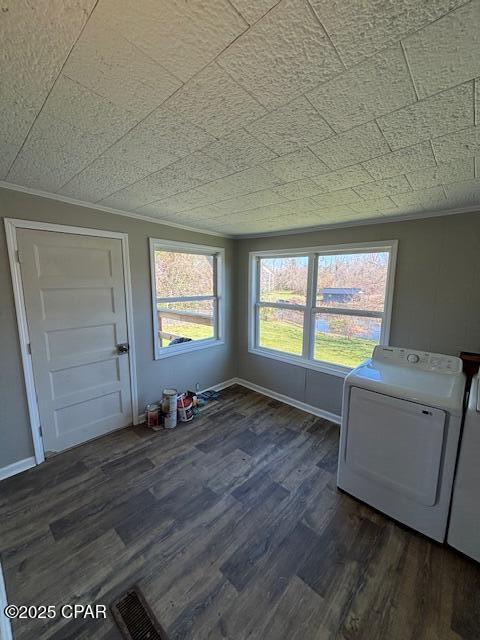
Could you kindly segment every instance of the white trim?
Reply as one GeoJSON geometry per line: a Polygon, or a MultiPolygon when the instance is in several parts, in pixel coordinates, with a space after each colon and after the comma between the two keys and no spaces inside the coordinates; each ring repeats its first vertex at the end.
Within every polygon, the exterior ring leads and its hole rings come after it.
{"type": "Polygon", "coordinates": [[[50,199],[68,204],[79,206],[97,211],[113,214],[171,227],[189,231],[209,236],[233,238],[232,235],[223,234],[219,232],[205,230],[176,223],[151,216],[144,215],[117,209],[95,203],[79,200],[58,194],[52,193],[30,188],[0,180],[0,187],[6,189],[50,199]]]}
{"type": "MultiPolygon", "coordinates": [[[[331,229],[352,228],[361,226],[410,221],[466,213],[477,213],[480,205],[474,205],[462,208],[421,212],[409,214],[389,216],[383,215],[377,218],[370,218],[307,227],[250,234],[228,234],[186,225],[142,214],[121,210],[95,203],[79,200],[62,195],[31,188],[0,180],[0,187],[5,189],[49,199],[90,209],[96,211],[104,212],[189,231],[205,235],[242,240],[267,237],[302,234],[318,231],[326,231],[331,229]]],[[[223,204],[219,202],[214,204],[223,204]]]]}
{"type": "MultiPolygon", "coordinates": [[[[222,247],[165,240],[156,238],[149,238],[151,297],[152,304],[153,342],[154,360],[160,360],[207,348],[224,345],[225,327],[225,313],[224,309],[225,303],[224,278],[225,262],[225,249],[222,247]],[[192,296],[180,299],[184,300],[201,299],[213,299],[215,303],[214,315],[216,337],[182,343],[166,348],[160,348],[158,344],[158,324],[156,284],[154,251],[159,249],[163,250],[204,255],[215,256],[214,267],[214,284],[212,296],[192,296]]],[[[168,301],[177,301],[181,298],[169,298],[168,301]]]]}
{"type": "MultiPolygon", "coordinates": [[[[220,391],[235,385],[239,385],[261,394],[289,405],[316,416],[324,418],[336,424],[341,424],[341,416],[297,400],[288,396],[278,393],[274,391],[250,382],[242,378],[234,377],[220,383],[208,387],[198,393],[209,390],[220,391]]],[[[145,422],[146,416],[142,413],[139,417],[141,422],[145,422]]]]}
{"type": "Polygon", "coordinates": [[[430,211],[407,214],[401,214],[393,216],[383,216],[376,218],[364,218],[360,220],[353,220],[342,222],[291,229],[248,234],[234,234],[230,236],[225,236],[237,240],[258,239],[268,237],[268,238],[280,236],[299,235],[310,233],[339,229],[345,229],[371,225],[414,221],[459,214],[474,213],[478,213],[480,209],[480,205],[472,205],[467,207],[455,209],[449,209],[441,211],[430,211]]]}
{"type": "Polygon", "coordinates": [[[258,345],[258,332],[257,309],[262,306],[298,310],[309,316],[321,311],[321,307],[316,306],[316,281],[319,269],[312,266],[318,263],[318,256],[343,253],[359,254],[373,251],[388,251],[389,259],[384,306],[383,312],[379,313],[351,309],[333,308],[326,312],[364,317],[380,317],[382,321],[381,326],[380,345],[389,344],[398,244],[398,240],[383,240],[378,242],[365,242],[297,248],[278,249],[249,252],[248,295],[248,352],[260,356],[265,357],[344,378],[352,369],[345,366],[313,359],[314,329],[315,324],[311,316],[308,320],[304,317],[303,350],[302,356],[297,356],[258,345]],[[306,305],[268,302],[261,302],[258,295],[260,274],[259,263],[260,258],[275,258],[278,257],[304,257],[308,259],[308,283],[306,305]],[[308,346],[310,353],[305,353],[308,346]],[[307,330],[308,336],[304,335],[307,330]]]}
{"type": "Polygon", "coordinates": [[[208,389],[221,390],[237,384],[256,392],[311,414],[328,420],[336,424],[341,424],[341,416],[300,401],[248,381],[242,378],[233,378],[208,389]]]}
{"type": "Polygon", "coordinates": [[[33,456],[18,461],[4,467],[0,468],[0,481],[10,477],[16,475],[33,467],[36,466],[36,458],[33,456]]]}
{"type": "Polygon", "coordinates": [[[15,306],[26,392],[36,463],[39,464],[45,460],[43,442],[40,432],[40,422],[37,403],[31,356],[28,352],[29,339],[21,272],[20,265],[16,260],[17,243],[16,229],[21,228],[117,239],[121,240],[128,340],[130,345],[129,354],[129,365],[132,411],[132,424],[138,424],[138,397],[136,367],[136,360],[133,315],[132,290],[130,272],[128,234],[87,228],[62,225],[19,219],[4,218],[15,306]]]}
{"type": "Polygon", "coordinates": [[[11,625],[9,618],[4,614],[4,610],[8,603],[5,583],[1,563],[0,565],[0,640],[13,640],[11,625]]]}

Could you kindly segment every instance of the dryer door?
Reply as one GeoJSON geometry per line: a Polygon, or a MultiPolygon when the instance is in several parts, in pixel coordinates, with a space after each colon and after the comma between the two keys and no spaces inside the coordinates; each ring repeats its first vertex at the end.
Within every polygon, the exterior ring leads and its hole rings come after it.
{"type": "Polygon", "coordinates": [[[444,411],[408,401],[353,387],[351,391],[345,455],[347,465],[357,473],[380,485],[388,488],[423,505],[430,506],[435,505],[440,471],[446,416],[444,411]]]}

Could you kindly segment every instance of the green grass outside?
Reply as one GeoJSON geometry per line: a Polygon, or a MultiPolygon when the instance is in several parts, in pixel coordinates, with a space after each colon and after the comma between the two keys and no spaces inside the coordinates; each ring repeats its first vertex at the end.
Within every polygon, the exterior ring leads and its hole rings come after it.
{"type": "MultiPolygon", "coordinates": [[[[349,367],[355,367],[362,361],[370,357],[376,342],[372,340],[357,338],[348,338],[342,335],[317,333],[315,340],[314,359],[349,367]]],[[[302,330],[300,326],[293,323],[281,322],[269,320],[268,324],[262,324],[260,334],[260,346],[300,356],[302,352],[302,330]]],[[[197,325],[185,322],[168,322],[164,320],[164,331],[198,340],[212,337],[212,328],[204,325],[197,325]]]]}
{"type": "MultiPolygon", "coordinates": [[[[356,366],[371,355],[376,342],[371,340],[359,338],[348,338],[344,336],[333,334],[317,334],[315,340],[314,355],[316,360],[321,360],[329,363],[352,367],[356,366]]],[[[292,323],[269,321],[266,325],[262,325],[260,333],[260,346],[301,356],[302,348],[302,330],[299,326],[292,323]]]]}

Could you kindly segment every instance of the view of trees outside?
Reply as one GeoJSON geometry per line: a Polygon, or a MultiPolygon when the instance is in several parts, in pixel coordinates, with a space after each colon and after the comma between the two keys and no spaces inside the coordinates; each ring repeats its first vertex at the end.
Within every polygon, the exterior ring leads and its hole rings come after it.
{"type": "Polygon", "coordinates": [[[213,297],[214,293],[214,256],[156,250],[155,255],[155,270],[156,292],[157,298],[176,298],[198,296],[212,296],[212,300],[198,301],[167,301],[157,302],[159,337],[160,347],[166,347],[174,340],[180,338],[196,340],[214,337],[214,319],[215,301],[213,297]]]}
{"type": "MultiPolygon", "coordinates": [[[[389,256],[387,251],[366,253],[318,256],[317,294],[316,307],[358,309],[360,315],[354,316],[341,314],[319,313],[315,314],[315,331],[314,358],[325,362],[353,367],[369,357],[380,338],[381,318],[362,317],[361,311],[383,312],[389,256]]],[[[308,260],[306,256],[291,258],[270,258],[261,260],[260,277],[260,301],[265,302],[291,303],[305,305],[308,267],[308,260]]],[[[259,346],[301,355],[302,351],[304,312],[267,307],[261,307],[259,321],[259,346]]]]}

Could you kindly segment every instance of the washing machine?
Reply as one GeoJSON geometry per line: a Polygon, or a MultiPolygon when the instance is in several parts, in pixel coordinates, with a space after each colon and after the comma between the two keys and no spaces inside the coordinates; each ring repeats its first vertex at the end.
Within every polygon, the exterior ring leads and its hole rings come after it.
{"type": "Polygon", "coordinates": [[[461,441],[453,492],[450,520],[447,539],[449,544],[480,563],[480,501],[479,497],[480,483],[480,384],[478,373],[472,381],[461,441]]]}
{"type": "Polygon", "coordinates": [[[398,521],[440,542],[445,540],[449,508],[462,419],[465,382],[461,360],[457,357],[393,347],[376,346],[371,358],[350,372],[345,378],[337,481],[338,487],[398,521]]]}

